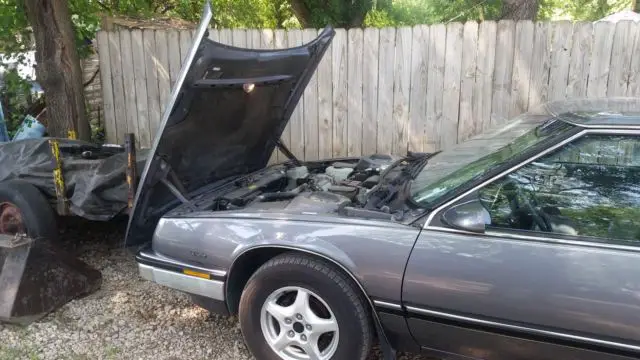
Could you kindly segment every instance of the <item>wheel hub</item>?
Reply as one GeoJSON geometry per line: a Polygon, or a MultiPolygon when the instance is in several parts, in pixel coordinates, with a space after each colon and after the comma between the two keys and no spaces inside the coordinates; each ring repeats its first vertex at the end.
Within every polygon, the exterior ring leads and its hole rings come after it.
{"type": "Polygon", "coordinates": [[[339,335],[339,329],[337,321],[332,311],[324,300],[310,290],[300,287],[284,287],[273,292],[266,300],[261,310],[261,328],[265,339],[275,353],[283,360],[328,360],[334,355],[338,345],[339,335]]]}
{"type": "Polygon", "coordinates": [[[0,234],[10,235],[21,234],[25,234],[26,231],[22,215],[19,209],[12,203],[5,202],[0,204],[0,234]]]}

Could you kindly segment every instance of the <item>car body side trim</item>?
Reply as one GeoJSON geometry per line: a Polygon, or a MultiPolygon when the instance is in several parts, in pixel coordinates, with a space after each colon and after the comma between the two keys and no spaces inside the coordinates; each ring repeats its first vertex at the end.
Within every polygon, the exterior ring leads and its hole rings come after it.
{"type": "Polygon", "coordinates": [[[185,292],[192,294],[199,295],[216,300],[221,301],[225,301],[224,288],[224,282],[220,281],[201,278],[159,268],[138,263],[140,277],[145,279],[173,289],[185,292]]]}
{"type": "Polygon", "coordinates": [[[598,242],[584,240],[576,240],[564,239],[560,237],[546,237],[541,234],[540,236],[532,235],[528,235],[515,233],[516,229],[511,232],[487,231],[483,233],[478,233],[439,226],[428,226],[423,229],[428,230],[473,236],[483,236],[491,238],[500,238],[513,240],[534,241],[552,244],[578,246],[610,250],[637,252],[640,252],[640,247],[634,246],[598,242]]]}
{"type": "Polygon", "coordinates": [[[378,300],[374,300],[374,305],[381,308],[385,308],[390,310],[401,311],[403,310],[401,305],[393,303],[378,300]]]}
{"type": "Polygon", "coordinates": [[[459,201],[463,198],[496,180],[514,171],[559,148],[564,145],[569,143],[587,134],[636,135],[640,135],[640,130],[626,129],[612,129],[590,128],[583,128],[583,130],[567,138],[529,158],[489,178],[477,185],[448,201],[438,207],[429,213],[422,229],[428,228],[433,221],[436,215],[446,208],[459,201]]]}
{"type": "Polygon", "coordinates": [[[444,320],[452,321],[461,324],[458,326],[469,327],[478,326],[488,328],[494,331],[499,330],[510,333],[514,336],[522,338],[531,337],[536,337],[548,340],[557,340],[569,343],[569,346],[580,347],[597,347],[596,351],[601,351],[610,352],[615,350],[627,353],[633,353],[636,357],[640,351],[640,346],[583,336],[570,334],[551,330],[547,330],[482,319],[439,311],[410,306],[406,306],[409,316],[419,318],[424,316],[436,322],[444,320]]]}
{"type": "Polygon", "coordinates": [[[184,269],[188,269],[210,274],[215,278],[222,281],[226,276],[227,272],[222,270],[210,269],[185,263],[177,260],[162,256],[155,255],[150,249],[143,249],[136,254],[136,261],[158,268],[168,268],[168,270],[175,268],[181,271],[184,269]]]}

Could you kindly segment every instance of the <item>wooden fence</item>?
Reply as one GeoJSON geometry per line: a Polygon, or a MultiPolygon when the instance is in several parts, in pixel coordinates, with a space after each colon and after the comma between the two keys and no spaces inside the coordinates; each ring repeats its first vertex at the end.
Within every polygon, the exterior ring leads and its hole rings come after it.
{"type": "MultiPolygon", "coordinates": [[[[394,28],[338,29],[330,49],[319,66],[283,135],[284,140],[296,155],[307,160],[337,156],[351,156],[369,153],[405,153],[408,148],[415,151],[429,151],[449,146],[543,102],[575,97],[640,96],[640,25],[630,22],[600,23],[487,21],[394,28]]],[[[108,141],[122,143],[126,132],[134,132],[143,148],[151,145],[173,85],[191,43],[193,30],[122,30],[115,32],[99,32],[98,37],[104,104],[105,127],[108,141]]],[[[222,30],[210,30],[210,38],[223,43],[252,48],[279,48],[295,46],[311,40],[318,34],[317,30],[222,30]]],[[[273,159],[282,159],[278,153],[273,159]]]]}

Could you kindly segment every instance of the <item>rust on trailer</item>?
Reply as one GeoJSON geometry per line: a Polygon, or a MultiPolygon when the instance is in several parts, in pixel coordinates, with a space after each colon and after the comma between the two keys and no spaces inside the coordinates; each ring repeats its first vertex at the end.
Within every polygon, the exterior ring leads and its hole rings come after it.
{"type": "Polygon", "coordinates": [[[56,194],[57,202],[57,206],[56,208],[59,214],[63,215],[67,215],[69,210],[68,205],[68,200],[66,197],[65,184],[62,169],[62,159],[60,153],[58,141],[54,139],[50,139],[49,142],[51,150],[53,157],[53,176],[56,194]]]}
{"type": "Polygon", "coordinates": [[[126,179],[128,187],[128,207],[131,209],[133,206],[136,191],[137,187],[137,174],[136,157],[135,138],[133,133],[127,133],[125,139],[125,148],[127,155],[127,160],[126,179]]]}

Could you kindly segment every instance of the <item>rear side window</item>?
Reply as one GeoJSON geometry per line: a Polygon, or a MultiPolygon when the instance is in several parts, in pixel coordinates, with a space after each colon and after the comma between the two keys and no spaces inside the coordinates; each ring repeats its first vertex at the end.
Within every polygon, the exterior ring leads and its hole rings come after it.
{"type": "Polygon", "coordinates": [[[490,212],[492,228],[561,234],[589,241],[623,243],[627,245],[640,245],[640,167],[640,140],[639,136],[619,135],[586,135],[550,154],[541,158],[490,184],[480,191],[481,200],[490,212]]]}

